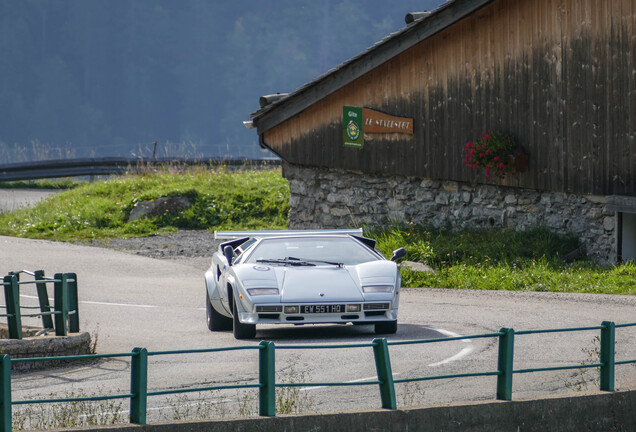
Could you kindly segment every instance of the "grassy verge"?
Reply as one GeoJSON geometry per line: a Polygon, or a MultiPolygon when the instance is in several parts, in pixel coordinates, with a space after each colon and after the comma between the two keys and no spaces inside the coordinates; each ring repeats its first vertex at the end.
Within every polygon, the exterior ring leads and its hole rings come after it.
{"type": "Polygon", "coordinates": [[[83,184],[63,193],[53,196],[31,208],[0,215],[0,235],[40,238],[68,241],[97,238],[141,236],[184,229],[257,229],[286,227],[289,191],[287,183],[281,176],[278,170],[243,171],[235,172],[223,170],[193,169],[182,173],[163,172],[113,178],[107,181],[83,184]],[[189,198],[194,205],[180,212],[128,222],[128,216],[136,203],[171,196],[184,196],[189,198]]]}
{"type": "Polygon", "coordinates": [[[391,250],[404,245],[408,251],[407,259],[427,263],[434,272],[415,272],[403,267],[402,271],[403,285],[409,287],[415,286],[495,290],[512,290],[620,294],[636,294],[636,265],[629,263],[618,266],[603,266],[586,259],[575,260],[569,257],[581,256],[579,241],[573,236],[558,236],[542,228],[521,232],[509,230],[465,230],[461,232],[450,232],[412,225],[377,231],[373,235],[378,241],[378,248],[388,257],[391,250]]]}

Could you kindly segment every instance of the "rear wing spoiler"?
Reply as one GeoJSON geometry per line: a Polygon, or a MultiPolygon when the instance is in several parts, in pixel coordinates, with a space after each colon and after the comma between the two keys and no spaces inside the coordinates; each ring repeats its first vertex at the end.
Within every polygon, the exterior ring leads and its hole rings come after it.
{"type": "Polygon", "coordinates": [[[248,237],[249,238],[277,237],[282,236],[300,236],[333,235],[338,234],[342,235],[363,236],[363,231],[361,227],[357,229],[335,229],[313,230],[271,230],[249,231],[214,231],[215,239],[235,239],[248,237]]]}

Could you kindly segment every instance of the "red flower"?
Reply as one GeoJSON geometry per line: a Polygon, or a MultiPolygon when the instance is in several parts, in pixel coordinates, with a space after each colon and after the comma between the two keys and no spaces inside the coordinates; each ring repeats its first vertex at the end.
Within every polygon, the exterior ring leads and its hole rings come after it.
{"type": "Polygon", "coordinates": [[[516,144],[509,136],[497,132],[493,132],[490,128],[488,132],[483,134],[479,140],[467,142],[463,149],[466,156],[465,162],[468,167],[473,169],[484,168],[487,179],[493,175],[503,178],[510,168],[505,162],[507,155],[513,154],[516,149],[516,144]]]}

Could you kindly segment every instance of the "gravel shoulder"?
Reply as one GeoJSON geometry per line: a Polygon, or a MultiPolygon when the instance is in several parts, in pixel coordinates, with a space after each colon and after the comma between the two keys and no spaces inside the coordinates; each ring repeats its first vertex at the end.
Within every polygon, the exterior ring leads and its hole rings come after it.
{"type": "Polygon", "coordinates": [[[105,239],[95,240],[89,243],[90,246],[101,247],[147,257],[181,262],[204,271],[208,269],[213,254],[218,248],[221,241],[214,238],[214,233],[204,230],[182,230],[176,233],[143,237],[105,239]]]}

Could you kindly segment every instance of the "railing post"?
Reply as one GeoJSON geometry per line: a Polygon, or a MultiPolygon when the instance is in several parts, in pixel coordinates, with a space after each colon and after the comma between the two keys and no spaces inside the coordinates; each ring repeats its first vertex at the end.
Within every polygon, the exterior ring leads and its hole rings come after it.
{"type": "Polygon", "coordinates": [[[76,273],[68,273],[68,299],[69,303],[68,308],[69,311],[73,311],[75,312],[69,315],[69,331],[72,333],[76,333],[80,331],[79,320],[78,292],[77,276],[76,273]]]}
{"type": "Polygon", "coordinates": [[[68,278],[67,274],[56,273],[54,277],[55,280],[54,285],[54,307],[56,312],[55,317],[55,332],[56,336],[67,336],[68,306],[68,278]]]}
{"type": "Polygon", "coordinates": [[[615,322],[604,321],[602,324],[600,347],[600,361],[601,365],[600,370],[600,390],[613,392],[615,389],[615,322]]]}
{"type": "Polygon", "coordinates": [[[396,410],[396,402],[395,391],[389,354],[387,340],[384,338],[377,338],[372,341],[375,362],[380,390],[382,404],[382,408],[396,410]]]}
{"type": "MultiPolygon", "coordinates": [[[[43,328],[48,329],[54,329],[53,320],[50,314],[51,310],[49,301],[48,296],[47,286],[45,282],[37,282],[36,285],[37,291],[40,307],[40,311],[43,313],[42,318],[43,328]]],[[[43,281],[44,277],[44,270],[38,270],[34,272],[34,277],[36,281],[43,281]]]]}
{"type": "Polygon", "coordinates": [[[11,389],[11,363],[9,354],[0,355],[0,432],[11,432],[12,428],[12,412],[11,389]]]}
{"type": "Polygon", "coordinates": [[[9,336],[10,339],[22,339],[22,329],[19,300],[19,290],[18,277],[15,273],[4,277],[3,281],[4,285],[6,308],[8,324],[9,336]]]}
{"type": "Polygon", "coordinates": [[[134,348],[132,352],[131,377],[131,396],[130,419],[131,423],[142,424],[146,424],[147,402],[147,386],[148,364],[148,354],[146,348],[134,348]]]}
{"type": "Polygon", "coordinates": [[[512,400],[513,363],[514,353],[514,329],[503,328],[500,330],[499,343],[498,368],[497,387],[497,400],[504,400],[508,401],[512,400]]]}
{"type": "Polygon", "coordinates": [[[275,416],[276,408],[275,385],[275,346],[273,342],[269,341],[261,341],[259,345],[259,382],[260,386],[259,391],[259,416],[275,416]]]}

